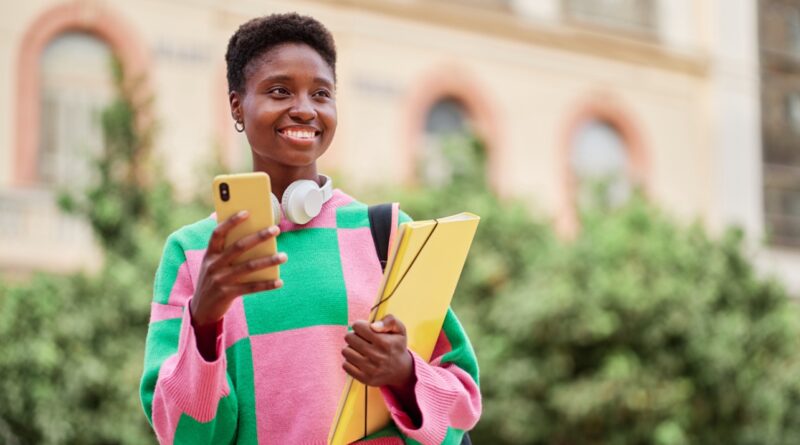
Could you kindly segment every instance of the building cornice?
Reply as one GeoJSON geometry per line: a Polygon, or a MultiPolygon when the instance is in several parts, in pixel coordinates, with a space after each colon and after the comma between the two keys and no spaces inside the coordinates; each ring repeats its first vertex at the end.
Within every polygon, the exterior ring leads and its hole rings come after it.
{"type": "Polygon", "coordinates": [[[617,35],[599,31],[588,27],[565,25],[551,27],[539,26],[534,22],[500,9],[495,10],[470,7],[460,7],[433,1],[346,0],[310,0],[316,3],[382,14],[408,20],[511,40],[522,43],[550,48],[638,65],[652,67],[698,77],[705,77],[708,73],[708,59],[702,55],[678,53],[652,40],[630,38],[623,34],[617,35]]]}

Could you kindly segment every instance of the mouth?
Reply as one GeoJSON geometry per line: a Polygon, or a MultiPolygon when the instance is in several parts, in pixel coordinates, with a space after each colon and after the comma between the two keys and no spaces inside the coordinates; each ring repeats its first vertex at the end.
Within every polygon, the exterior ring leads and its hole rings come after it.
{"type": "Polygon", "coordinates": [[[291,142],[305,144],[313,142],[320,136],[321,132],[315,128],[306,126],[291,126],[282,128],[277,131],[279,135],[280,135],[291,142]]]}

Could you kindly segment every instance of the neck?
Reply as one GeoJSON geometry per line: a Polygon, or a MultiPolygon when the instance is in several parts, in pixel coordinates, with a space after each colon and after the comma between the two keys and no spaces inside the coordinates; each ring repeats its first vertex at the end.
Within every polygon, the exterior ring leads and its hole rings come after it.
{"type": "Polygon", "coordinates": [[[283,194],[286,189],[292,182],[303,179],[311,180],[315,182],[319,183],[319,178],[316,166],[316,163],[302,167],[289,167],[272,163],[268,163],[260,162],[254,159],[254,171],[261,171],[267,173],[270,178],[272,192],[279,200],[282,199],[283,194]]]}

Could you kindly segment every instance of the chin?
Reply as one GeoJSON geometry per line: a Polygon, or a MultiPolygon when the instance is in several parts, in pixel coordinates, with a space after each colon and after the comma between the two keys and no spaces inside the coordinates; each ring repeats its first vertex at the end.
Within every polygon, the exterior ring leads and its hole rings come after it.
{"type": "Polygon", "coordinates": [[[277,165],[288,168],[300,168],[307,167],[314,164],[318,158],[310,157],[292,157],[290,158],[282,157],[264,156],[257,154],[257,156],[264,160],[269,164],[277,165]]]}

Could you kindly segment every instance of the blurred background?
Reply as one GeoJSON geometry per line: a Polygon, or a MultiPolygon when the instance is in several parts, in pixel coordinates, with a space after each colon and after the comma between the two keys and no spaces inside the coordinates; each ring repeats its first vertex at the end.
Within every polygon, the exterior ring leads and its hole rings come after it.
{"type": "Polygon", "coordinates": [[[473,434],[476,443],[519,444],[784,444],[800,443],[800,318],[794,298],[800,296],[800,0],[148,0],[0,1],[0,357],[0,443],[152,443],[154,439],[136,398],[153,276],[166,234],[211,212],[209,185],[214,172],[250,170],[249,147],[234,129],[227,101],[224,54],[229,36],[247,19],[274,12],[295,11],[315,16],[334,33],[339,53],[337,97],[339,122],[336,139],[320,165],[342,188],[370,203],[397,200],[416,219],[469,210],[485,217],[454,303],[475,344],[482,369],[485,416],[473,434]]]}

